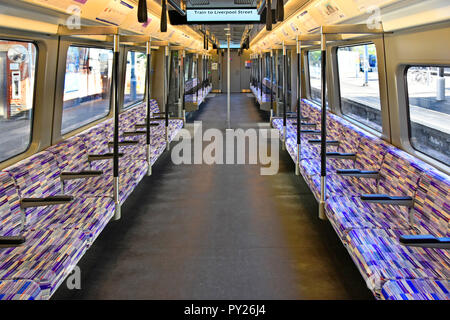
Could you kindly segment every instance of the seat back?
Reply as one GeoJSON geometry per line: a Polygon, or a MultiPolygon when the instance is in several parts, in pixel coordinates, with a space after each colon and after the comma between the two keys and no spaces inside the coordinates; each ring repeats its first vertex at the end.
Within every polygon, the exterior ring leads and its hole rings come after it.
{"type": "Polygon", "coordinates": [[[0,172],[0,236],[16,236],[20,234],[22,230],[23,226],[23,213],[20,207],[20,200],[19,196],[14,180],[9,173],[5,172],[0,172]]]}
{"type": "Polygon", "coordinates": [[[413,220],[414,226],[423,234],[431,234],[440,237],[450,237],[450,180],[449,176],[434,169],[429,169],[421,175],[415,197],[414,201],[413,220]]]}
{"type": "Polygon", "coordinates": [[[417,189],[419,178],[423,171],[422,167],[418,163],[419,160],[405,152],[393,147],[388,149],[380,170],[380,177],[377,188],[379,194],[387,194],[393,196],[414,196],[417,189]]]}
{"type": "Polygon", "coordinates": [[[158,104],[156,100],[155,99],[151,99],[151,112],[153,113],[157,113],[161,112],[158,104]]]}
{"type": "MultiPolygon", "coordinates": [[[[46,151],[42,151],[7,168],[4,171],[9,173],[14,179],[20,198],[42,198],[62,194],[60,179],[60,175],[61,171],[53,153],[46,151]]],[[[31,225],[38,220],[40,216],[45,214],[51,209],[48,207],[38,207],[25,209],[26,227],[31,225]]]]}
{"type": "Polygon", "coordinates": [[[78,135],[78,136],[83,142],[86,148],[88,154],[101,154],[109,152],[107,131],[111,130],[113,122],[112,120],[108,120],[101,123],[78,135]]]}
{"type": "Polygon", "coordinates": [[[90,165],[87,156],[88,152],[85,144],[81,137],[75,136],[60,142],[45,150],[54,154],[59,167],[61,171],[71,172],[75,172],[85,170],[90,170],[90,165]]]}
{"type": "MultiPolygon", "coordinates": [[[[79,136],[74,136],[57,144],[46,149],[46,151],[53,153],[58,164],[59,168],[62,172],[76,172],[88,170],[92,169],[90,164],[88,160],[88,152],[86,146],[83,141],[79,136]]],[[[68,194],[83,181],[81,180],[72,180],[64,182],[64,193],[68,194]]]]}
{"type": "Polygon", "coordinates": [[[379,138],[364,134],[361,135],[359,144],[357,149],[356,154],[355,168],[363,170],[380,170],[382,164],[385,156],[389,147],[388,144],[379,138]]]}

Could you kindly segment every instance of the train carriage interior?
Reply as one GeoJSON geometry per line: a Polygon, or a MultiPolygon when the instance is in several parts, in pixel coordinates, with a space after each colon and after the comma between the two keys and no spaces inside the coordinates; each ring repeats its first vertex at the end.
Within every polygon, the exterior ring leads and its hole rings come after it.
{"type": "MultiPolygon", "coordinates": [[[[371,300],[450,300],[450,1],[441,0],[0,0],[0,300],[371,300]]],[[[247,312],[264,314],[265,309],[257,306],[247,312]]],[[[228,316],[242,315],[230,306],[228,316]]],[[[194,305],[183,315],[196,312],[194,305]]]]}

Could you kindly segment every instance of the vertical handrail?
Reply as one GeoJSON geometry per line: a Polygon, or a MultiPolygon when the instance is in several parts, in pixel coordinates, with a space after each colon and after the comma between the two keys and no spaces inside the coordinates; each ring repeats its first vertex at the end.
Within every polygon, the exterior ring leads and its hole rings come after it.
{"type": "Polygon", "coordinates": [[[279,53],[277,49],[275,52],[274,66],[275,72],[276,91],[274,92],[276,93],[275,97],[277,109],[276,113],[278,117],[279,115],[279,110],[278,106],[279,96],[279,86],[280,82],[279,80],[278,63],[278,57],[279,53]]]}
{"type": "Polygon", "coordinates": [[[197,82],[195,87],[196,89],[196,102],[198,106],[198,95],[200,79],[199,72],[199,56],[200,55],[196,54],[196,61],[197,59],[196,68],[196,76],[197,82]]]}
{"type": "Polygon", "coordinates": [[[182,57],[181,64],[182,82],[181,95],[182,93],[182,99],[183,125],[184,126],[186,121],[186,117],[185,100],[185,59],[186,55],[185,54],[185,50],[182,50],[182,54],[181,59],[182,57]]]}
{"type": "Polygon", "coordinates": [[[297,38],[297,46],[296,44],[297,50],[297,59],[298,63],[297,74],[297,93],[298,97],[297,112],[297,156],[296,168],[295,169],[296,175],[300,175],[301,148],[301,129],[301,99],[302,95],[301,90],[301,41],[298,40],[298,35],[297,38]]]}
{"type": "Polygon", "coordinates": [[[118,90],[119,76],[119,52],[120,48],[119,35],[115,33],[113,37],[114,46],[113,69],[113,82],[112,86],[113,88],[114,110],[114,120],[113,143],[113,195],[115,206],[115,211],[114,220],[119,220],[121,217],[121,212],[119,194],[119,127],[119,94],[118,90]]]}
{"type": "Polygon", "coordinates": [[[166,146],[166,150],[170,150],[169,141],[169,118],[168,101],[169,95],[168,84],[167,82],[169,77],[168,73],[169,67],[169,46],[165,46],[164,67],[164,102],[165,120],[165,124],[166,146]]]}
{"type": "Polygon", "coordinates": [[[152,174],[151,153],[151,127],[150,125],[151,117],[151,64],[151,40],[147,42],[147,46],[146,50],[147,56],[147,69],[146,92],[147,96],[146,103],[147,114],[146,121],[146,134],[147,156],[148,168],[147,172],[147,176],[150,176],[152,174]]]}
{"type": "Polygon", "coordinates": [[[262,87],[263,81],[263,56],[261,52],[260,55],[260,92],[261,106],[263,102],[263,85],[262,87]]]}
{"type": "Polygon", "coordinates": [[[230,34],[227,34],[227,128],[230,129],[231,129],[230,109],[230,83],[230,34]]]}
{"type": "Polygon", "coordinates": [[[273,111],[273,51],[271,48],[270,53],[270,122],[272,125],[273,111]]]}
{"type": "Polygon", "coordinates": [[[322,107],[321,114],[321,188],[319,208],[319,218],[325,221],[326,217],[325,214],[326,180],[326,151],[327,126],[326,94],[326,40],[325,35],[321,31],[321,109],[322,107]]]}
{"type": "Polygon", "coordinates": [[[286,62],[286,48],[284,40],[282,43],[282,50],[283,50],[282,54],[283,80],[283,90],[282,94],[283,104],[283,143],[282,147],[284,151],[286,147],[285,142],[286,144],[287,124],[287,118],[286,111],[287,113],[286,99],[287,91],[286,62]]]}

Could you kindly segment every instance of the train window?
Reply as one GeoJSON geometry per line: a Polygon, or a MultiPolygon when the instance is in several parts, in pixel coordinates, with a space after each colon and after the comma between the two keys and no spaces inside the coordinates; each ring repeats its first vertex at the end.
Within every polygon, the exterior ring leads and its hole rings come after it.
{"type": "Polygon", "coordinates": [[[409,118],[410,138],[411,144],[415,149],[424,153],[446,164],[450,164],[450,128],[448,124],[450,120],[450,67],[412,66],[407,69],[406,75],[409,105],[409,118]]]}
{"type": "Polygon", "coordinates": [[[0,40],[0,162],[26,151],[30,145],[32,132],[32,117],[34,94],[37,48],[33,43],[20,41],[0,40]]]}
{"type": "Polygon", "coordinates": [[[376,52],[376,48],[374,44],[359,45],[339,47],[337,51],[339,79],[341,110],[343,114],[377,131],[382,132],[381,113],[381,108],[379,88],[378,68],[376,52]]]}
{"type": "Polygon", "coordinates": [[[126,80],[125,86],[124,101],[124,108],[129,107],[139,102],[143,101],[145,92],[146,70],[146,54],[141,52],[129,51],[127,55],[126,80]]]}
{"type": "Polygon", "coordinates": [[[103,118],[109,113],[110,107],[110,97],[113,55],[112,50],[107,49],[70,46],[67,55],[64,89],[63,108],[61,132],[64,134],[74,130],[94,121],[103,118]]]}
{"type": "MultiPolygon", "coordinates": [[[[308,59],[309,83],[309,90],[310,88],[309,97],[310,99],[320,104],[321,102],[321,50],[310,50],[307,55],[308,59]]],[[[326,105],[328,109],[328,98],[326,98],[326,105]]],[[[325,92],[327,95],[327,88],[325,92]]]]}

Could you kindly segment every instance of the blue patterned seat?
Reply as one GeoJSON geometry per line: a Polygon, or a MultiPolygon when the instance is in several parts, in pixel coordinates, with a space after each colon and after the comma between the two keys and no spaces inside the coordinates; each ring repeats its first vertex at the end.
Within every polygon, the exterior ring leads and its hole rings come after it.
{"type": "MultiPolygon", "coordinates": [[[[326,213],[330,221],[343,240],[345,237],[343,234],[349,230],[355,228],[397,228],[404,229],[409,226],[409,208],[389,205],[385,205],[373,203],[366,203],[360,200],[360,196],[341,196],[337,195],[329,198],[326,203],[326,213]]],[[[380,170],[380,177],[377,184],[377,188],[375,193],[393,196],[414,196],[417,190],[419,178],[427,167],[422,161],[420,166],[418,165],[419,161],[408,154],[395,148],[391,148],[387,152],[380,170]]]]}
{"type": "Polygon", "coordinates": [[[348,232],[347,237],[348,249],[366,281],[369,288],[374,291],[375,295],[379,298],[382,287],[387,280],[416,279],[446,280],[450,279],[450,256],[448,251],[434,249],[414,247],[407,247],[400,244],[397,238],[401,235],[418,233],[412,229],[406,230],[372,229],[354,229],[348,232]]]}
{"type": "Polygon", "coordinates": [[[0,248],[0,280],[31,280],[38,284],[42,292],[43,299],[50,296],[73,269],[84,254],[88,247],[88,238],[87,234],[79,230],[72,229],[66,230],[57,229],[57,230],[24,231],[22,235],[26,237],[26,242],[22,245],[18,247],[4,248],[0,248]]]}
{"type": "MultiPolygon", "coordinates": [[[[398,239],[400,235],[430,234],[439,237],[450,237],[450,223],[450,180],[447,175],[438,172],[430,167],[426,167],[419,179],[414,198],[414,205],[410,212],[398,212],[397,215],[404,214],[403,221],[411,220],[409,229],[398,230],[388,229],[354,229],[348,232],[346,239],[348,248],[363,274],[378,295],[384,287],[384,283],[389,280],[404,280],[409,279],[424,280],[437,280],[448,281],[450,277],[450,254],[448,250],[403,246],[398,239]]],[[[418,296],[422,295],[430,297],[426,285],[416,288],[418,296]]]]}
{"type": "Polygon", "coordinates": [[[0,281],[0,300],[39,300],[41,295],[41,291],[39,285],[32,281],[24,280],[7,280],[5,281],[0,281]]]}
{"type": "MultiPolygon", "coordinates": [[[[348,162],[343,162],[340,168],[339,163],[333,163],[338,167],[335,169],[355,169],[379,171],[383,162],[384,158],[389,147],[383,140],[362,133],[356,153],[356,159],[352,168],[348,162]]],[[[327,184],[326,193],[327,197],[349,195],[372,194],[377,192],[377,179],[371,178],[359,178],[347,176],[342,176],[330,170],[326,180],[327,184]]],[[[312,184],[311,189],[317,200],[320,198],[321,181],[319,173],[311,177],[312,184]]]]}
{"type": "Polygon", "coordinates": [[[450,300],[450,281],[446,280],[441,281],[437,280],[398,280],[385,282],[381,292],[381,298],[385,300],[450,300]]]}
{"type": "MultiPolygon", "coordinates": [[[[119,148],[119,152],[124,152],[125,156],[119,159],[119,169],[120,185],[124,199],[131,193],[134,188],[142,179],[146,174],[148,165],[145,159],[146,152],[144,144],[135,146],[127,147],[123,146],[119,148]]],[[[81,141],[86,152],[85,157],[87,161],[87,155],[92,154],[103,154],[112,152],[112,148],[109,147],[108,142],[112,141],[112,134],[113,126],[111,121],[103,123],[101,126],[96,126],[85,132],[77,136],[81,141]]],[[[90,179],[86,182],[91,186],[80,186],[79,192],[87,192],[87,190],[94,190],[107,180],[108,190],[112,190],[112,180],[113,162],[110,158],[106,160],[94,161],[90,164],[92,170],[102,170],[104,173],[104,177],[90,179]]],[[[62,142],[62,150],[64,150],[64,144],[68,142],[62,142]]],[[[53,149],[58,147],[54,145],[53,149]]],[[[101,189],[96,192],[101,192],[101,189]]]]}
{"type": "MultiPolygon", "coordinates": [[[[328,139],[339,140],[339,145],[336,147],[327,146],[327,152],[356,153],[361,137],[358,132],[351,128],[336,124],[330,124],[333,128],[333,130],[328,129],[328,139]]],[[[312,153],[314,156],[310,158],[305,158],[301,160],[300,172],[311,189],[314,190],[315,186],[314,180],[321,177],[314,177],[319,175],[321,170],[320,151],[320,146],[314,147],[316,151],[312,153]]],[[[326,162],[327,176],[336,172],[336,169],[354,168],[355,164],[354,160],[346,159],[336,159],[327,157],[326,162]]]]}
{"type": "MultiPolygon", "coordinates": [[[[86,233],[92,242],[100,233],[112,217],[114,212],[114,208],[112,199],[107,197],[97,198],[89,196],[90,197],[80,197],[67,204],[28,208],[24,209],[25,215],[25,230],[64,229],[76,229],[86,233]]],[[[4,170],[9,173],[14,180],[21,198],[40,198],[58,195],[62,194],[60,179],[60,170],[57,161],[52,153],[44,151],[22,161],[4,170]]],[[[78,190],[74,187],[73,191],[78,190]]]]}
{"type": "MultiPolygon", "coordinates": [[[[26,240],[22,245],[15,247],[6,247],[0,248],[0,296],[4,294],[3,298],[7,299],[33,297],[39,296],[41,291],[42,297],[49,297],[74,267],[89,246],[89,234],[82,230],[74,229],[64,229],[60,228],[35,230],[35,225],[29,224],[30,220],[37,224],[41,221],[37,218],[31,220],[31,215],[38,212],[27,213],[25,224],[23,218],[26,214],[21,210],[19,192],[25,191],[18,188],[11,174],[3,172],[0,175],[0,197],[2,205],[0,207],[0,215],[2,223],[1,236],[24,236],[26,240]],[[23,282],[8,282],[13,280],[28,280],[32,282],[28,286],[23,282]]],[[[41,184],[33,184],[29,181],[30,185],[29,189],[37,190],[42,189],[41,184]]],[[[19,181],[23,181],[21,177],[17,177],[19,181]]],[[[79,211],[78,215],[83,215],[79,211]]]]}

